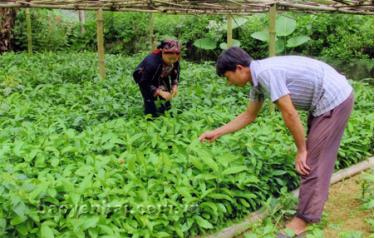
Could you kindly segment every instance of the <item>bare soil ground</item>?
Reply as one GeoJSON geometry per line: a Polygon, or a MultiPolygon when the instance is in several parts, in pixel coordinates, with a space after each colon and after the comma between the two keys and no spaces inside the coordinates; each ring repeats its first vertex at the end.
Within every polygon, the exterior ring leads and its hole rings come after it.
{"type": "Polygon", "coordinates": [[[334,238],[339,238],[339,233],[346,231],[360,231],[363,233],[363,237],[369,237],[373,233],[371,225],[365,222],[365,219],[374,219],[374,214],[372,210],[365,210],[361,209],[361,203],[360,199],[362,191],[360,181],[362,175],[357,175],[331,186],[330,190],[329,199],[325,207],[325,211],[328,215],[328,223],[324,230],[325,237],[334,238]]]}

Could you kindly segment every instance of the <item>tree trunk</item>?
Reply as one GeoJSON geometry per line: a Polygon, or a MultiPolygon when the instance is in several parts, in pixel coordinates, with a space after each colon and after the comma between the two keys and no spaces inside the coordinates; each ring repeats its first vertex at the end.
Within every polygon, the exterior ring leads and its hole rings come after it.
{"type": "Polygon", "coordinates": [[[12,29],[15,23],[16,15],[16,10],[11,8],[0,8],[0,53],[1,53],[12,50],[12,29]]]}

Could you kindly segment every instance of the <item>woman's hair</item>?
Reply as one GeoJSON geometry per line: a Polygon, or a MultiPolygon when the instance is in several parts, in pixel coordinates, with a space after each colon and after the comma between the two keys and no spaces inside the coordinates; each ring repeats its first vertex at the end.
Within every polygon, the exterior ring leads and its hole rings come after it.
{"type": "Polygon", "coordinates": [[[232,47],[224,51],[219,55],[216,65],[216,70],[218,75],[220,76],[224,76],[225,72],[230,71],[235,71],[237,65],[240,65],[248,67],[253,59],[248,55],[245,51],[238,47],[232,47]]]}
{"type": "Polygon", "coordinates": [[[159,49],[163,49],[165,44],[164,40],[163,42],[162,40],[156,48],[159,49]]]}

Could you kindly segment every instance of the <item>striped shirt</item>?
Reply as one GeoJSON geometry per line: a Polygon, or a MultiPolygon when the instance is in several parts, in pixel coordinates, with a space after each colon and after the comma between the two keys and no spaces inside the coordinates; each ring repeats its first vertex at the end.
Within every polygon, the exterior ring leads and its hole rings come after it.
{"type": "Polygon", "coordinates": [[[309,111],[315,117],[331,110],[340,104],[352,94],[352,88],[344,76],[338,73],[334,68],[323,62],[310,58],[298,56],[277,56],[261,60],[255,60],[251,62],[250,67],[253,86],[249,94],[250,100],[257,101],[263,101],[265,97],[270,97],[273,103],[283,96],[290,95],[292,102],[296,108],[309,111]]]}

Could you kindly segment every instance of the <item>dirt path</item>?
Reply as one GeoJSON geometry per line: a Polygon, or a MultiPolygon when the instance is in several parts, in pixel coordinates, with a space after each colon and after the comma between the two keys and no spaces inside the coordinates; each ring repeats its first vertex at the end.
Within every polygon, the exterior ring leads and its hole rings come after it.
{"type": "MultiPolygon", "coordinates": [[[[358,238],[356,237],[366,238],[373,237],[373,227],[365,220],[368,219],[374,220],[374,214],[372,209],[368,210],[365,210],[360,207],[364,204],[360,199],[362,194],[361,181],[363,181],[363,173],[347,179],[335,184],[330,187],[329,199],[325,206],[323,219],[319,226],[323,226],[324,238],[358,238]]],[[[245,238],[244,233],[236,238],[245,238]]],[[[278,229],[282,229],[285,225],[281,225],[278,229]]],[[[255,232],[249,231],[250,234],[255,232]]],[[[256,235],[257,238],[262,236],[256,235]]],[[[272,237],[271,235],[266,237],[272,237]]]]}
{"type": "Polygon", "coordinates": [[[364,221],[367,217],[373,219],[373,210],[362,210],[360,198],[362,191],[360,181],[362,175],[358,175],[338,183],[331,186],[330,190],[329,199],[325,207],[325,211],[328,215],[327,219],[328,223],[324,230],[325,237],[334,238],[339,238],[339,233],[347,231],[359,231],[363,233],[363,237],[369,237],[372,232],[372,226],[364,221]]]}

